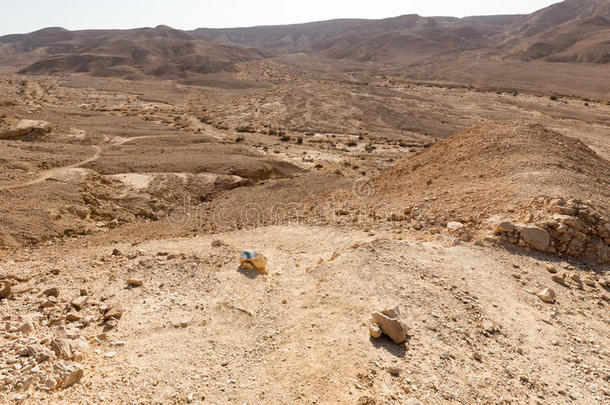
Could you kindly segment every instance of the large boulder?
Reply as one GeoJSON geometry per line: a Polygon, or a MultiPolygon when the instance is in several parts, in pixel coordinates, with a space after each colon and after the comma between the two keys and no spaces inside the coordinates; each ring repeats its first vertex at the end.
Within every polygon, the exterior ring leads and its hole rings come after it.
{"type": "Polygon", "coordinates": [[[407,326],[401,321],[399,311],[397,307],[389,309],[379,312],[372,312],[372,322],[377,325],[378,325],[382,332],[391,338],[394,343],[399,344],[405,341],[407,336],[408,330],[407,326]]]}
{"type": "Polygon", "coordinates": [[[528,245],[532,247],[537,250],[543,251],[547,250],[550,246],[551,240],[550,234],[546,230],[536,226],[532,225],[522,225],[517,227],[521,235],[522,240],[528,245]]]}

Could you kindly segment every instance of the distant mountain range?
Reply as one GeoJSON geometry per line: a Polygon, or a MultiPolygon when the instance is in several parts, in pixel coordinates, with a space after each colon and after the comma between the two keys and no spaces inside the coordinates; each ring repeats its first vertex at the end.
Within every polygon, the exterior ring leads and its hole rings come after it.
{"type": "Polygon", "coordinates": [[[570,62],[607,65],[610,61],[610,0],[567,0],[528,15],[487,16],[462,18],[409,15],[379,20],[344,19],[293,25],[222,29],[198,29],[188,32],[164,26],[127,30],[98,30],[70,31],[60,28],[49,28],[27,34],[0,36],[0,65],[12,65],[26,74],[85,72],[100,76],[116,76],[134,79],[150,77],[165,78],[180,78],[188,75],[235,71],[236,63],[292,53],[310,54],[332,59],[340,59],[359,62],[376,62],[412,66],[438,58],[475,52],[477,57],[503,61],[525,61],[570,62]]]}

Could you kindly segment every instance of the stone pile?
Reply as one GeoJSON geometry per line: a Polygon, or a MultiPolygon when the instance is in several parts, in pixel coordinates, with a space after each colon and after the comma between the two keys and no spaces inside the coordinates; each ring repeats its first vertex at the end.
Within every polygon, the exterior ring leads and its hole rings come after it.
{"type": "Polygon", "coordinates": [[[596,209],[591,203],[574,200],[553,199],[546,197],[541,197],[536,199],[526,208],[518,221],[501,221],[495,227],[494,232],[501,241],[540,251],[604,263],[610,262],[610,218],[601,210],[596,209]]]}

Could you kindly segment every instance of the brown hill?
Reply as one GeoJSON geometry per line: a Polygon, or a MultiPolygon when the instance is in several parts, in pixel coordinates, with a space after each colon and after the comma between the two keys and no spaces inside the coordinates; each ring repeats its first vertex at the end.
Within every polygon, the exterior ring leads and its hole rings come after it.
{"type": "Polygon", "coordinates": [[[567,0],[541,10],[525,17],[504,33],[503,37],[507,44],[516,44],[509,55],[523,60],[543,59],[556,62],[573,62],[606,63],[610,62],[610,2],[606,0],[567,0]]]}
{"type": "Polygon", "coordinates": [[[355,19],[333,20],[304,24],[224,29],[196,29],[194,35],[243,45],[268,49],[277,53],[305,52],[318,54],[326,57],[362,61],[398,62],[412,65],[420,60],[448,54],[459,54],[465,51],[480,50],[497,57],[524,60],[544,59],[553,62],[574,62],[607,63],[610,58],[608,39],[609,35],[610,2],[606,0],[566,0],[528,15],[488,16],[477,16],[461,18],[443,17],[422,17],[418,15],[408,15],[378,20],[355,19]]]}
{"type": "Polygon", "coordinates": [[[166,78],[180,78],[189,75],[235,71],[235,63],[261,58],[268,55],[263,51],[250,49],[234,45],[221,44],[212,40],[199,38],[189,33],[162,26],[155,28],[145,28],[133,30],[89,31],[78,31],[72,32],[59,28],[47,29],[29,34],[0,37],[4,56],[3,63],[10,63],[9,57],[16,54],[21,56],[21,60],[33,62],[21,69],[20,73],[29,74],[84,72],[99,76],[114,76],[132,78],[140,78],[146,76],[166,78]]]}
{"type": "MultiPolygon", "coordinates": [[[[610,260],[610,219],[607,215],[610,202],[610,162],[602,158],[580,141],[546,129],[539,125],[513,122],[490,122],[478,126],[441,142],[384,172],[371,182],[375,193],[371,203],[403,211],[417,228],[440,229],[453,220],[465,225],[464,230],[473,229],[487,230],[508,219],[549,235],[549,244],[536,249],[576,256],[603,262],[610,260]]],[[[510,235],[504,235],[509,242],[525,245],[514,232],[521,228],[508,227],[510,235]]]]}
{"type": "Polygon", "coordinates": [[[376,193],[388,201],[404,204],[413,204],[429,197],[431,206],[466,217],[474,214],[485,217],[512,210],[538,196],[543,195],[566,198],[576,196],[607,208],[610,201],[610,162],[602,158],[579,140],[565,136],[536,124],[527,124],[515,122],[488,122],[440,142],[409,159],[397,164],[374,180],[376,193]]]}
{"type": "Polygon", "coordinates": [[[224,29],[196,29],[194,35],[248,46],[264,48],[280,53],[302,52],[315,53],[334,58],[364,60],[385,60],[399,52],[410,54],[424,54],[428,56],[441,52],[477,48],[491,45],[485,37],[495,34],[507,24],[522,16],[469,17],[464,19],[449,17],[424,17],[413,14],[377,20],[355,19],[334,20],[303,24],[224,29]]]}

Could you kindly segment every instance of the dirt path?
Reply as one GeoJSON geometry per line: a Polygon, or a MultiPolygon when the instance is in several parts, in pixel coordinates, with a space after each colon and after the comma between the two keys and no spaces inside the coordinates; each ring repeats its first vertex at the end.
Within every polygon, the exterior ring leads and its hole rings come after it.
{"type": "MultiPolygon", "coordinates": [[[[51,178],[62,175],[68,170],[77,168],[97,160],[101,157],[102,149],[99,145],[93,145],[92,147],[95,151],[94,155],[82,161],[66,166],[58,167],[41,172],[39,176],[36,179],[20,183],[7,186],[0,186],[0,191],[10,190],[20,188],[32,186],[39,184],[51,178]]],[[[158,138],[160,136],[138,136],[140,137],[124,138],[116,137],[114,145],[117,146],[123,145],[137,140],[154,138],[158,138]]]]}
{"type": "Polygon", "coordinates": [[[47,170],[42,172],[39,177],[33,180],[21,183],[8,186],[4,186],[0,187],[0,191],[8,190],[26,187],[31,186],[42,183],[48,179],[62,174],[67,170],[77,168],[84,165],[89,163],[95,161],[100,158],[102,152],[102,148],[96,145],[92,146],[95,151],[93,156],[82,161],[67,166],[59,167],[47,170]]]}

